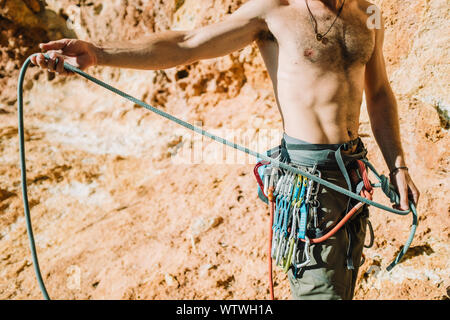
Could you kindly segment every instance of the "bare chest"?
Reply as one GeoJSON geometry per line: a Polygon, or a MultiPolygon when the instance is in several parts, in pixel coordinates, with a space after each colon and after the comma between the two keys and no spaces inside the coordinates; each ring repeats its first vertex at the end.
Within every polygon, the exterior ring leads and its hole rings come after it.
{"type": "Polygon", "coordinates": [[[268,18],[267,22],[274,39],[278,44],[281,53],[289,58],[293,64],[311,63],[326,68],[348,68],[355,65],[365,65],[372,55],[375,42],[374,31],[368,28],[366,24],[367,17],[364,13],[350,10],[343,11],[340,17],[335,21],[336,15],[328,10],[317,10],[312,16],[305,7],[286,7],[278,11],[268,18]],[[318,41],[316,31],[326,37],[326,41],[318,41]]]}

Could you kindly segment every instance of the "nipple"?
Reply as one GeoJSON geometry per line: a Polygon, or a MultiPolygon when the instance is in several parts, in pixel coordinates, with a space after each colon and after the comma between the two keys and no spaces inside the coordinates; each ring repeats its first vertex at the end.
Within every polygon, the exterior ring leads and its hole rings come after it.
{"type": "Polygon", "coordinates": [[[315,52],[311,49],[305,49],[304,52],[304,56],[308,58],[309,58],[313,57],[314,53],[315,52]]]}

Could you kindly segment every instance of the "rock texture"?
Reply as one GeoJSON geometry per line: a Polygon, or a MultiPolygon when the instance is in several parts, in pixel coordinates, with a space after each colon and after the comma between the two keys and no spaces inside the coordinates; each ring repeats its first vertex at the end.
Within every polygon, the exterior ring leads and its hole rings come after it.
{"type": "MultiPolygon", "coordinates": [[[[206,140],[200,145],[204,159],[192,159],[189,148],[199,142],[199,137],[79,78],[56,78],[34,68],[27,77],[25,97],[27,154],[29,195],[41,268],[51,297],[65,299],[268,299],[267,264],[268,211],[255,194],[252,159],[223,150],[222,146],[206,140]],[[218,154],[229,160],[213,158],[218,154]]],[[[448,299],[449,281],[449,123],[449,8],[447,0],[419,0],[412,2],[375,0],[384,13],[387,28],[385,50],[389,75],[399,103],[403,142],[411,172],[422,193],[419,209],[420,225],[410,251],[399,266],[390,272],[384,270],[408,237],[410,220],[372,209],[371,218],[376,236],[374,248],[365,250],[366,263],[361,267],[355,299],[448,299]]],[[[182,0],[166,1],[128,0],[117,1],[33,0],[0,0],[0,299],[36,299],[41,298],[31,262],[21,200],[16,108],[16,84],[19,67],[29,54],[37,51],[38,42],[72,36],[98,42],[131,39],[162,30],[193,28],[215,22],[234,11],[245,1],[231,0],[182,0]]],[[[155,106],[193,123],[202,123],[206,129],[234,137],[240,143],[251,145],[255,137],[271,135],[266,147],[276,144],[281,131],[281,124],[270,83],[257,47],[251,46],[229,56],[156,72],[93,68],[89,72],[111,84],[155,106]]],[[[382,171],[387,171],[371,132],[367,115],[363,104],[360,133],[369,149],[371,161],[382,171]]],[[[289,286],[285,275],[277,269],[275,275],[276,297],[289,300],[289,286]]],[[[388,204],[379,191],[375,199],[388,204]]]]}

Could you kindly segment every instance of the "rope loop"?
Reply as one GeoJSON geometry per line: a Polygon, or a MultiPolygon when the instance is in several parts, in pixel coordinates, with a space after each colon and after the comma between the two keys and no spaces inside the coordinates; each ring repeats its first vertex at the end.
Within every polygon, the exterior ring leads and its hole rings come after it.
{"type": "Polygon", "coordinates": [[[381,188],[383,192],[389,199],[391,203],[394,203],[398,205],[400,203],[400,199],[399,196],[395,190],[394,186],[390,183],[390,181],[388,177],[384,175],[380,175],[379,178],[381,184],[381,188]]]}

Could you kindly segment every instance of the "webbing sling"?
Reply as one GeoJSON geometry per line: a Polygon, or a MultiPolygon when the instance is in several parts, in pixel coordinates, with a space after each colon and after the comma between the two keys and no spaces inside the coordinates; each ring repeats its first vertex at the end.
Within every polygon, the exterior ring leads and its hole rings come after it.
{"type": "MultiPolygon", "coordinates": [[[[247,148],[210,133],[206,131],[154,107],[132,96],[97,79],[64,61],[64,69],[71,71],[122,97],[186,128],[230,147],[234,148],[247,154],[271,163],[273,165],[310,179],[326,187],[334,190],[361,202],[398,215],[407,215],[412,211],[413,219],[413,223],[409,237],[407,242],[393,262],[388,266],[388,270],[392,269],[401,259],[408,249],[414,237],[415,231],[417,227],[417,212],[413,202],[410,200],[410,211],[397,210],[365,198],[359,195],[327,181],[307,172],[247,148]]],[[[26,72],[31,62],[31,57],[37,54],[34,54],[26,59],[20,71],[18,82],[18,122],[21,175],[22,188],[25,218],[35,272],[40,288],[45,299],[50,299],[48,294],[40,271],[36,250],[32,227],[30,211],[27,194],[26,171],[25,146],[23,112],[23,85],[26,72]]],[[[366,160],[366,164],[375,174],[380,182],[379,186],[392,202],[399,203],[399,198],[386,176],[378,174],[370,163],[366,160]]],[[[46,59],[50,59],[48,55],[45,55],[46,59]]]]}

